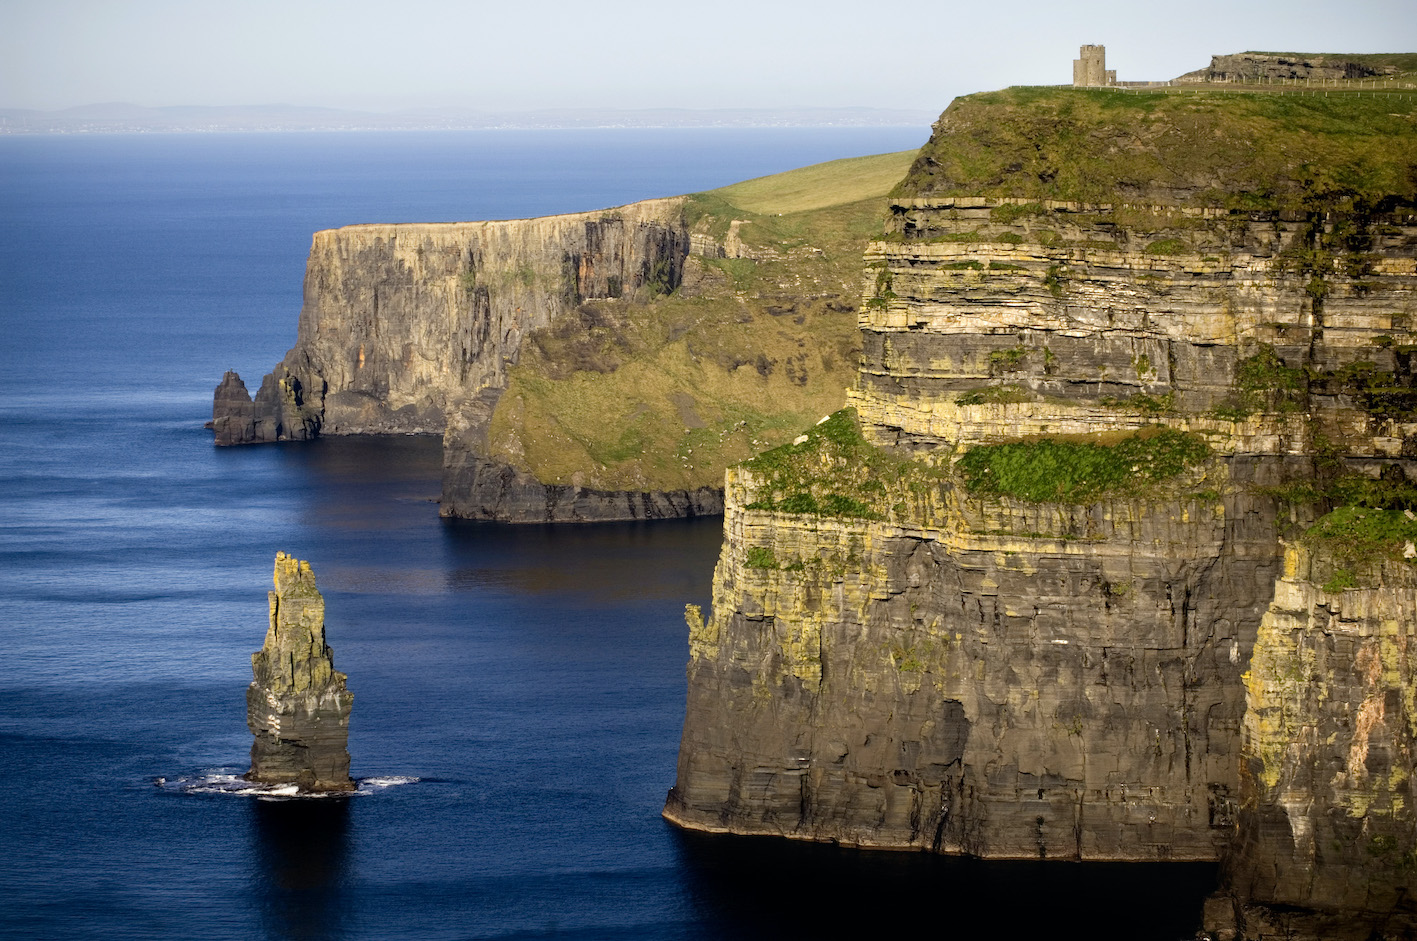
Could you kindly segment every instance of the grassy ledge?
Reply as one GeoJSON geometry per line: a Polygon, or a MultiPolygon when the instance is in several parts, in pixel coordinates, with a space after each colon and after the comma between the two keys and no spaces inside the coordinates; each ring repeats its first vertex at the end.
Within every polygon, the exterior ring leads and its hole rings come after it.
{"type": "Polygon", "coordinates": [[[757,498],[746,508],[792,514],[811,514],[834,517],[879,520],[898,515],[911,497],[919,497],[943,482],[943,473],[927,464],[893,455],[870,444],[862,436],[856,409],[846,408],[831,415],[792,443],[764,452],[740,465],[760,478],[757,498]]]}
{"type": "MultiPolygon", "coordinates": [[[[1383,509],[1361,506],[1343,506],[1332,511],[1317,521],[1302,537],[1302,542],[1345,568],[1360,568],[1384,561],[1399,561],[1404,559],[1404,549],[1409,544],[1417,544],[1417,515],[1410,510],[1383,509]]],[[[1356,587],[1355,583],[1337,587],[1356,587]]]]}
{"type": "Polygon", "coordinates": [[[1004,496],[1035,503],[1089,503],[1107,497],[1141,497],[1161,483],[1208,459],[1211,448],[1197,435],[1157,428],[1144,430],[1114,443],[1043,438],[1036,440],[974,447],[963,455],[955,466],[967,490],[976,494],[1004,496]]]}

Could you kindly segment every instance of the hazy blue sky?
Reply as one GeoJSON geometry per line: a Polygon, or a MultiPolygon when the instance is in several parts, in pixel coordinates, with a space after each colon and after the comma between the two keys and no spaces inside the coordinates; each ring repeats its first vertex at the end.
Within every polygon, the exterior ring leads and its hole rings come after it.
{"type": "Polygon", "coordinates": [[[1417,7],[1411,0],[1151,3],[1022,0],[970,3],[886,0],[712,0],[645,3],[628,0],[309,0],[0,0],[0,107],[58,108],[119,100],[143,105],[280,103],[383,109],[423,105],[459,105],[491,110],[554,107],[693,107],[876,106],[941,110],[955,94],[1013,84],[1069,82],[1078,44],[1101,42],[1122,79],[1167,78],[1206,64],[1211,54],[1256,49],[1357,52],[1417,51],[1417,7]]]}

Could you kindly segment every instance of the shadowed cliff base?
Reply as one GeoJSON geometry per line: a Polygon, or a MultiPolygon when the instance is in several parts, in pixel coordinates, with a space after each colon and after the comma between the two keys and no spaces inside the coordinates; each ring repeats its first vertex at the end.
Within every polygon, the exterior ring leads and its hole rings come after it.
{"type": "Polygon", "coordinates": [[[1210,864],[1081,864],[991,861],[900,852],[865,851],[752,837],[714,837],[686,832],[680,835],[680,856],[694,877],[690,883],[701,906],[728,920],[735,937],[750,938],[868,935],[888,919],[893,934],[929,936],[938,932],[947,911],[951,934],[967,937],[1045,938],[1066,941],[1171,941],[1194,936],[1200,925],[1201,902],[1215,885],[1216,867],[1210,864]]]}

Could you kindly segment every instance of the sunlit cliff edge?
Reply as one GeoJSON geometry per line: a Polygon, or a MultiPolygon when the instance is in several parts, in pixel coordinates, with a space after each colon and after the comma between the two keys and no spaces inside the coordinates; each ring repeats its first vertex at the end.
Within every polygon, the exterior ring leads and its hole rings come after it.
{"type": "Polygon", "coordinates": [[[1417,927],[1409,900],[1417,884],[1413,764],[1417,552],[1417,388],[1417,104],[1400,94],[1224,92],[1207,89],[1014,89],[956,99],[894,194],[884,234],[867,247],[861,312],[862,362],[846,411],[728,472],[724,544],[708,613],[691,607],[688,705],[677,776],[664,815],[689,828],[1001,858],[1135,861],[1222,860],[1222,889],[1205,909],[1216,937],[1408,937],[1417,927]]]}

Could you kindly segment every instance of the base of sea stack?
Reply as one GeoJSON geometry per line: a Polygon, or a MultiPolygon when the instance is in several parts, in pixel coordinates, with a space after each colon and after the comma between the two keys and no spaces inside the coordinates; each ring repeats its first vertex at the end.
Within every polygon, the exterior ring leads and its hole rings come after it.
{"type": "Polygon", "coordinates": [[[616,522],[723,515],[723,490],[711,487],[669,491],[618,491],[543,483],[532,475],[504,463],[473,457],[457,465],[445,463],[441,515],[447,517],[514,523],[616,522]]]}
{"type": "Polygon", "coordinates": [[[257,733],[251,752],[252,769],[243,777],[252,782],[277,785],[294,784],[301,792],[316,793],[348,793],[357,789],[349,774],[350,759],[342,743],[328,743],[330,747],[324,749],[279,739],[264,733],[257,733]]]}

